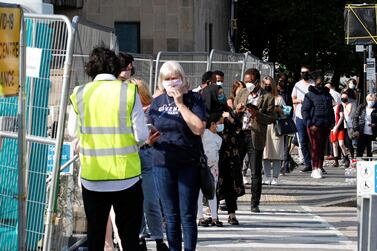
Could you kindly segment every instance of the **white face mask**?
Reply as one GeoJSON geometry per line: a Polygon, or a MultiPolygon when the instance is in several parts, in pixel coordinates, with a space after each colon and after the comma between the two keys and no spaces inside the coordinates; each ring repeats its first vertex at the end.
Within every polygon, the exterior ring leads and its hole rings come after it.
{"type": "Polygon", "coordinates": [[[224,124],[217,124],[217,129],[216,127],[217,132],[221,133],[222,131],[223,133],[224,128],[224,124]]]}
{"type": "Polygon", "coordinates": [[[374,106],[375,102],[376,101],[367,101],[367,104],[369,108],[372,108],[374,106]]]}
{"type": "Polygon", "coordinates": [[[219,86],[223,87],[223,82],[217,82],[216,84],[219,86]]]}
{"type": "Polygon", "coordinates": [[[245,84],[248,91],[251,92],[254,90],[255,86],[255,85],[256,84],[252,83],[249,82],[245,84]]]}
{"type": "Polygon", "coordinates": [[[164,80],[162,83],[163,86],[166,91],[169,92],[169,91],[178,89],[182,84],[183,83],[181,79],[176,79],[174,80],[164,80]]]}
{"type": "Polygon", "coordinates": [[[354,89],[355,87],[356,86],[352,83],[350,83],[349,86],[350,89],[354,89]]]}

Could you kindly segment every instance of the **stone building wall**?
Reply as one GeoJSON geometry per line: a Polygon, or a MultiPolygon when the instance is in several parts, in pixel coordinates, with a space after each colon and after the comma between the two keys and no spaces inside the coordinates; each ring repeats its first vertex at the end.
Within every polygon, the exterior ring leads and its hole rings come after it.
{"type": "Polygon", "coordinates": [[[224,0],[84,0],[84,7],[80,10],[60,9],[56,9],[55,13],[62,14],[72,17],[75,15],[79,15],[88,20],[106,26],[113,28],[115,22],[129,21],[140,22],[140,52],[149,54],[161,51],[203,51],[208,50],[208,38],[206,38],[207,26],[212,22],[213,29],[212,48],[228,50],[227,41],[227,30],[229,25],[230,1],[224,0]]]}

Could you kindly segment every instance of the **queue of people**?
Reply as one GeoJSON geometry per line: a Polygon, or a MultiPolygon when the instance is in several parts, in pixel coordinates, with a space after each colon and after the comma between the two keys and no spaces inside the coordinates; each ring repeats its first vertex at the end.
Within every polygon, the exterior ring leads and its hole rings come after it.
{"type": "Polygon", "coordinates": [[[331,85],[326,86],[323,75],[311,75],[309,67],[301,67],[301,80],[293,86],[288,83],[286,74],[280,74],[277,83],[271,75],[262,78],[258,69],[249,69],[245,71],[243,80],[234,80],[228,97],[224,90],[224,73],[220,71],[205,72],[198,88],[191,89],[181,65],[175,61],[167,61],[161,67],[158,74],[158,90],[152,95],[143,79],[133,77],[135,70],[132,64],[133,58],[125,54],[117,55],[109,49],[98,47],[93,50],[86,65],[86,72],[94,81],[75,88],[70,98],[72,105],[68,123],[69,134],[76,139],[81,165],[81,184],[85,211],[88,223],[88,250],[110,250],[114,248],[112,238],[116,236],[120,250],[147,250],[145,239],[149,237],[154,240],[158,251],[170,250],[175,251],[182,250],[182,241],[185,251],[195,250],[198,237],[198,227],[224,226],[218,217],[219,204],[228,214],[227,224],[240,225],[236,216],[237,198],[245,194],[245,184],[251,183],[250,211],[258,214],[263,185],[277,185],[281,174],[286,174],[292,171],[290,154],[291,142],[297,141],[304,160],[304,172],[311,172],[311,177],[318,179],[327,173],[323,166],[327,142],[331,142],[334,166],[338,166],[342,154],[344,166],[348,166],[356,148],[356,156],[360,157],[367,149],[367,156],[371,156],[371,143],[377,135],[377,114],[375,94],[368,94],[365,104],[357,105],[353,79],[341,93],[337,93],[331,85]],[[210,170],[214,178],[216,193],[213,199],[207,200],[200,190],[200,159],[203,150],[207,157],[210,170]],[[295,130],[286,132],[279,127],[278,121],[283,119],[291,121],[295,130]],[[166,232],[168,247],[164,241],[164,228],[166,232]],[[246,176],[250,170],[251,180],[246,176]],[[209,206],[204,211],[204,204],[209,206]]]}

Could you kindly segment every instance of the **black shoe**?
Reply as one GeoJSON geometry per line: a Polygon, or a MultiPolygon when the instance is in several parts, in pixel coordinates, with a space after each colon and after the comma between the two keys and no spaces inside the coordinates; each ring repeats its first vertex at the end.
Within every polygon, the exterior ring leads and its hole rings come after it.
{"type": "Polygon", "coordinates": [[[217,218],[216,220],[212,220],[211,225],[212,226],[223,227],[223,223],[217,218]]]}
{"type": "Polygon", "coordinates": [[[311,172],[312,171],[312,167],[310,166],[305,166],[305,168],[300,171],[303,172],[311,172]]]}
{"type": "Polygon", "coordinates": [[[144,238],[140,238],[139,241],[139,250],[142,251],[146,251],[148,250],[146,244],[146,242],[144,238]]]}
{"type": "Polygon", "coordinates": [[[228,222],[229,224],[234,225],[239,225],[239,221],[238,221],[234,215],[234,217],[230,217],[229,215],[228,222]]]}
{"type": "Polygon", "coordinates": [[[156,247],[157,251],[169,251],[169,249],[167,245],[162,241],[164,240],[159,239],[157,240],[156,241],[156,247]]]}
{"type": "Polygon", "coordinates": [[[220,210],[223,211],[227,211],[227,207],[225,203],[224,204],[220,204],[219,207],[220,210]]]}
{"type": "Polygon", "coordinates": [[[327,171],[322,167],[320,168],[323,174],[327,174],[327,171]]]}
{"type": "Polygon", "coordinates": [[[209,227],[209,225],[208,221],[203,218],[201,219],[199,219],[198,224],[198,226],[207,227],[209,227]]]}
{"type": "Polygon", "coordinates": [[[257,206],[252,206],[251,208],[251,212],[255,213],[259,213],[260,211],[259,207],[257,206]]]}

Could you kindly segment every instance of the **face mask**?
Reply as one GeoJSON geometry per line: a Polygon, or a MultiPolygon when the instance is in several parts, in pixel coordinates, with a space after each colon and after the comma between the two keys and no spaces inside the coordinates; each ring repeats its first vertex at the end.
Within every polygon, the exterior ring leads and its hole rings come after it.
{"type": "Polygon", "coordinates": [[[356,86],[352,83],[350,83],[349,86],[350,89],[354,89],[355,87],[356,86]]]}
{"type": "Polygon", "coordinates": [[[221,133],[222,131],[223,133],[224,128],[224,124],[217,124],[217,130],[216,128],[217,132],[221,133]]]}
{"type": "Polygon", "coordinates": [[[265,86],[264,90],[265,88],[265,91],[270,92],[272,92],[272,86],[265,86]]]}
{"type": "Polygon", "coordinates": [[[255,84],[253,83],[249,83],[251,82],[245,84],[248,91],[251,92],[254,90],[255,86],[255,84]]]}
{"type": "Polygon", "coordinates": [[[227,103],[226,102],[226,96],[223,94],[219,95],[218,96],[218,101],[223,104],[227,103]]]}
{"type": "Polygon", "coordinates": [[[369,108],[372,108],[374,106],[375,102],[376,101],[367,101],[367,104],[369,108]]]}
{"type": "Polygon", "coordinates": [[[285,82],[283,81],[279,81],[278,84],[281,89],[284,89],[285,85],[285,82]]]}
{"type": "Polygon", "coordinates": [[[348,102],[348,98],[341,98],[341,100],[343,103],[347,103],[348,102]]]}
{"type": "Polygon", "coordinates": [[[166,91],[169,91],[173,89],[178,89],[182,84],[182,80],[180,79],[176,79],[174,80],[164,80],[162,83],[163,86],[166,91]]]}
{"type": "Polygon", "coordinates": [[[305,80],[307,80],[305,81],[309,80],[309,73],[307,72],[303,72],[305,73],[301,73],[301,77],[305,80]]]}
{"type": "Polygon", "coordinates": [[[217,82],[216,84],[219,86],[223,87],[223,82],[217,82]]]}

